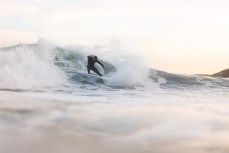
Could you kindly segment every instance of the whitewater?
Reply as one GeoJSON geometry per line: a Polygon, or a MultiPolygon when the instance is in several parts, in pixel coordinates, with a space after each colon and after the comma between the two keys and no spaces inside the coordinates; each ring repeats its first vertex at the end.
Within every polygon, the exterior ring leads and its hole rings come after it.
{"type": "Polygon", "coordinates": [[[166,72],[147,67],[142,58],[126,54],[109,46],[100,46],[90,47],[78,45],[61,47],[40,39],[36,44],[25,44],[0,48],[0,153],[7,153],[113,153],[121,152],[142,153],[225,153],[229,151],[229,100],[229,79],[215,78],[207,76],[176,74],[166,72]],[[87,81],[79,74],[87,74],[87,55],[97,55],[99,59],[104,65],[106,69],[96,66],[106,79],[106,83],[100,83],[87,81]]]}

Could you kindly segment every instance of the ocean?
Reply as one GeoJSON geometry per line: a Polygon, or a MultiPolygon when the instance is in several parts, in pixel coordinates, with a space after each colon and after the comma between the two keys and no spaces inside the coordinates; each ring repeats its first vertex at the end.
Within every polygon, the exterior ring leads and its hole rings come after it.
{"type": "Polygon", "coordinates": [[[215,78],[207,76],[176,74],[166,72],[147,67],[142,58],[130,55],[106,46],[85,47],[80,45],[76,46],[59,47],[40,39],[36,44],[25,44],[1,48],[0,55],[0,153],[115,153],[119,152],[124,153],[223,153],[229,152],[229,100],[229,79],[215,78]],[[86,68],[88,55],[97,55],[99,59],[105,66],[105,71],[99,65],[95,65],[104,75],[105,84],[83,78],[82,74],[87,74],[86,68]]]}

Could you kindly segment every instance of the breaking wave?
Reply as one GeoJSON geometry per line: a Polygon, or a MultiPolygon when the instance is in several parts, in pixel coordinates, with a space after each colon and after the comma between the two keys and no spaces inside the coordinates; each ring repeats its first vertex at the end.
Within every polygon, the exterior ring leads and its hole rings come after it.
{"type": "MultiPolygon", "coordinates": [[[[98,65],[95,66],[105,75],[106,80],[107,80],[103,86],[114,88],[134,88],[157,85],[160,88],[179,88],[208,87],[213,88],[217,86],[225,87],[229,87],[229,82],[227,79],[215,78],[191,75],[173,74],[158,70],[150,69],[146,66],[141,58],[125,55],[117,51],[112,50],[108,47],[93,47],[77,46],[59,47],[40,39],[36,44],[25,44],[2,48],[0,50],[0,90],[8,89],[37,90],[47,88],[55,88],[72,85],[84,85],[88,82],[83,82],[78,74],[86,74],[87,56],[90,55],[97,55],[105,66],[105,71],[98,65]]],[[[97,85],[96,83],[92,85],[97,85]]]]}

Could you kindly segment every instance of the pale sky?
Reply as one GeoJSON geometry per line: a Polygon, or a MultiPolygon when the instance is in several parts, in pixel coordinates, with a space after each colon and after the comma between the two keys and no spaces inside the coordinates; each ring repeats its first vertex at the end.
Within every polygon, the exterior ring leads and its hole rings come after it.
{"type": "Polygon", "coordinates": [[[122,50],[125,50],[135,55],[142,56],[145,60],[149,67],[170,72],[191,74],[202,73],[214,73],[226,68],[228,68],[229,48],[229,0],[6,0],[0,0],[0,47],[18,44],[19,43],[35,43],[41,37],[54,42],[60,45],[75,45],[79,44],[86,45],[103,45],[116,40],[121,43],[122,50]]]}

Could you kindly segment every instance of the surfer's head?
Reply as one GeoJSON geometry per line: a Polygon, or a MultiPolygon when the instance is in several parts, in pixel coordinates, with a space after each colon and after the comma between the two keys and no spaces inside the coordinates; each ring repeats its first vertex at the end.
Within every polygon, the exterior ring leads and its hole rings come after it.
{"type": "Polygon", "coordinates": [[[98,59],[97,56],[94,56],[93,59],[95,61],[98,59]]]}
{"type": "Polygon", "coordinates": [[[97,61],[98,57],[97,59],[97,56],[93,56],[92,59],[93,61],[97,61]]]}

